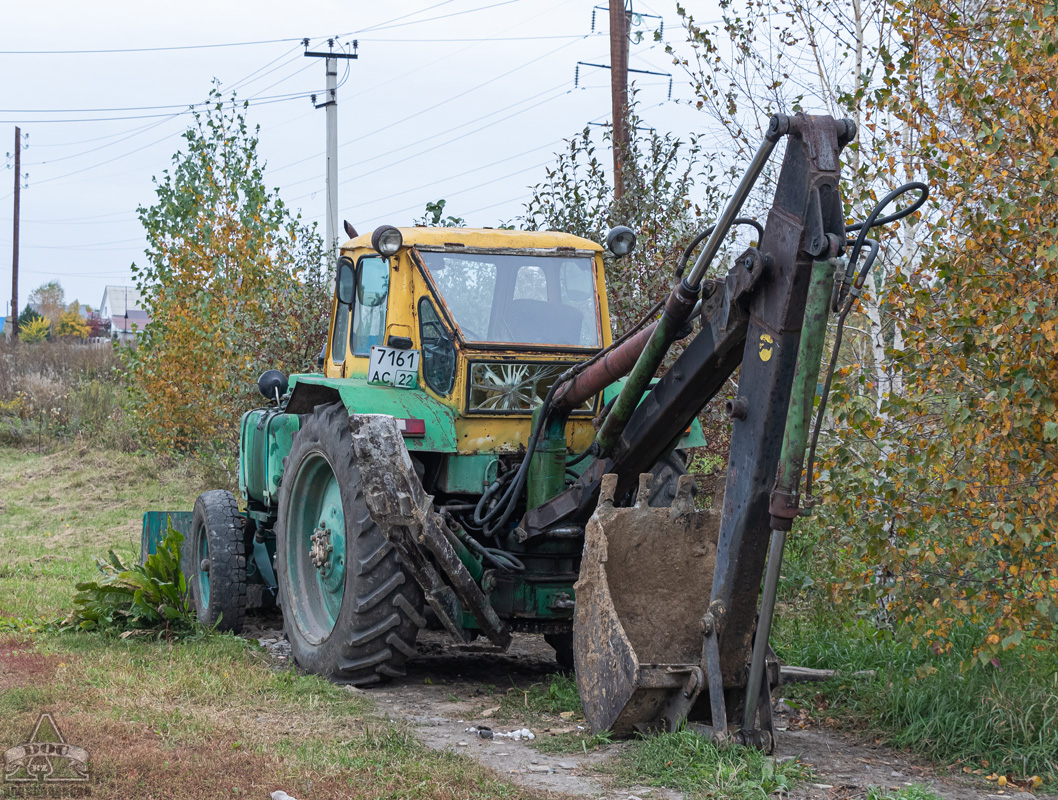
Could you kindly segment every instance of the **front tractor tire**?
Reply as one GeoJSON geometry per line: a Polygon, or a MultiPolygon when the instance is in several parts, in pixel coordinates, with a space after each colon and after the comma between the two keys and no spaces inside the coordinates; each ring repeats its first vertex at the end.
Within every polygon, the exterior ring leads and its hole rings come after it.
{"type": "Polygon", "coordinates": [[[296,663],[304,670],[341,682],[364,685],[405,674],[405,661],[414,654],[417,631],[424,624],[421,589],[403,568],[394,549],[371,518],[362,491],[360,469],[354,459],[347,412],[342,402],[317,407],[294,439],[280,486],[276,526],[279,596],[285,631],[296,663]]]}
{"type": "Polygon", "coordinates": [[[242,632],[246,606],[246,566],[244,532],[244,519],[240,513],[236,499],[229,491],[216,490],[203,493],[195,501],[190,534],[184,542],[181,568],[185,576],[191,601],[200,622],[207,627],[235,633],[242,632]]]}

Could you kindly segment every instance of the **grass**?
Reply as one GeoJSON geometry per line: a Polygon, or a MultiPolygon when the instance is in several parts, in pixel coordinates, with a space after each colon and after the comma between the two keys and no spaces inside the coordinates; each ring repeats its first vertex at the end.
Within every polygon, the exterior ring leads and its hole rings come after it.
{"type": "Polygon", "coordinates": [[[939,655],[924,647],[913,647],[905,637],[878,630],[868,619],[853,619],[839,607],[789,604],[778,614],[771,642],[784,663],[838,670],[846,675],[870,669],[875,674],[786,688],[789,698],[810,705],[822,699],[828,707],[825,713],[851,727],[865,729],[890,745],[917,753],[935,764],[958,771],[996,772],[1018,779],[1037,775],[1052,786],[1058,781],[1058,652],[1005,656],[995,665],[981,665],[965,670],[961,665],[970,658],[978,636],[966,631],[951,639],[952,652],[939,655]]]}
{"type": "Polygon", "coordinates": [[[571,673],[561,673],[552,676],[546,681],[532,685],[527,689],[509,689],[502,699],[494,717],[500,720],[520,719],[536,730],[545,730],[551,727],[577,726],[578,730],[570,730],[554,733],[543,733],[530,743],[532,747],[542,753],[554,755],[591,752],[602,749],[613,742],[608,732],[594,734],[587,728],[575,678],[571,673]]]}
{"type": "Polygon", "coordinates": [[[114,638],[103,634],[52,634],[31,643],[0,640],[0,675],[14,659],[36,659],[31,686],[0,686],[0,718],[5,719],[3,746],[12,746],[29,734],[42,707],[53,712],[67,740],[90,750],[95,792],[108,797],[215,797],[222,794],[262,796],[262,791],[282,788],[297,797],[379,796],[408,798],[533,797],[466,758],[425,748],[405,729],[374,716],[371,700],[313,676],[271,670],[266,654],[255,645],[231,635],[208,635],[167,644],[114,638]]]}
{"type": "Polygon", "coordinates": [[[544,754],[557,755],[595,752],[615,743],[608,731],[594,734],[586,729],[582,731],[555,734],[544,737],[539,737],[531,743],[535,749],[544,754]]]}
{"type": "Polygon", "coordinates": [[[94,558],[104,556],[111,546],[125,559],[138,561],[143,511],[150,509],[190,509],[198,493],[210,487],[196,461],[166,461],[150,455],[92,450],[75,446],[44,455],[0,447],[0,484],[6,488],[0,501],[0,614],[18,618],[53,618],[69,612],[74,583],[98,577],[94,558]]]}
{"type": "Polygon", "coordinates": [[[95,633],[61,633],[43,624],[34,629],[10,618],[54,620],[68,613],[76,582],[96,576],[95,559],[111,547],[130,560],[138,555],[142,511],[149,508],[187,509],[211,480],[195,462],[174,462],[147,455],[92,450],[72,445],[45,455],[0,447],[0,480],[6,488],[0,503],[0,611],[8,621],[0,643],[0,751],[26,740],[42,710],[51,711],[67,740],[89,750],[93,793],[110,798],[199,798],[261,796],[280,788],[297,797],[332,798],[359,796],[406,798],[533,798],[533,793],[510,784],[464,756],[427,749],[407,729],[377,716],[370,699],[315,677],[274,670],[266,653],[254,643],[229,635],[205,633],[171,643],[95,633]]]}
{"type": "Polygon", "coordinates": [[[510,688],[502,698],[496,715],[498,719],[524,718],[545,715],[557,716],[564,713],[582,716],[583,712],[575,678],[572,674],[557,674],[545,682],[534,684],[527,689],[510,688]]]}
{"type": "Polygon", "coordinates": [[[926,786],[915,784],[910,786],[902,787],[896,791],[891,791],[882,787],[872,787],[867,793],[866,800],[940,800],[939,796],[926,786]]]}
{"type": "Polygon", "coordinates": [[[627,749],[621,752],[613,769],[614,777],[623,785],[639,785],[675,789],[692,798],[724,798],[728,800],[766,800],[774,794],[788,791],[792,785],[808,776],[807,768],[795,761],[780,762],[756,750],[737,748],[722,749],[692,731],[683,731],[635,740],[627,749]]]}

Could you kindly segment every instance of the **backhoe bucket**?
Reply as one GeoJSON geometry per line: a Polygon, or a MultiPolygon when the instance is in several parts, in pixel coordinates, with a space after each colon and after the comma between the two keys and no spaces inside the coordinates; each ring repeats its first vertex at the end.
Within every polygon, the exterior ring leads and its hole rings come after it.
{"type": "Polygon", "coordinates": [[[618,476],[610,474],[603,477],[598,507],[588,523],[579,580],[575,587],[574,653],[577,683],[588,723],[594,732],[609,730],[620,737],[639,732],[674,730],[691,715],[700,695],[703,717],[709,714],[701,621],[709,605],[721,513],[694,509],[692,492],[693,478],[682,475],[671,507],[648,507],[652,474],[641,474],[635,507],[614,508],[613,496],[618,476]]]}

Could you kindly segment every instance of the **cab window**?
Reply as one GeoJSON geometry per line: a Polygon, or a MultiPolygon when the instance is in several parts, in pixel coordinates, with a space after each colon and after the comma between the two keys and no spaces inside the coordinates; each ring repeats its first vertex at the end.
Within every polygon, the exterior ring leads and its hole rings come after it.
{"type": "Polygon", "coordinates": [[[351,260],[343,257],[339,262],[336,280],[336,305],[331,344],[331,361],[336,364],[342,364],[346,358],[348,329],[355,279],[351,260]]]}
{"type": "Polygon", "coordinates": [[[456,355],[452,338],[428,297],[423,297],[419,303],[420,338],[422,350],[422,371],[424,380],[429,387],[438,394],[445,395],[451,391],[454,382],[456,363],[456,355]]]}
{"type": "Polygon", "coordinates": [[[422,259],[466,341],[536,344],[597,348],[601,346],[600,317],[591,257],[420,251],[422,259]]]}
{"type": "Polygon", "coordinates": [[[389,269],[388,260],[375,256],[364,256],[358,264],[355,302],[350,345],[353,355],[369,355],[371,346],[383,343],[385,329],[389,282],[389,269]]]}

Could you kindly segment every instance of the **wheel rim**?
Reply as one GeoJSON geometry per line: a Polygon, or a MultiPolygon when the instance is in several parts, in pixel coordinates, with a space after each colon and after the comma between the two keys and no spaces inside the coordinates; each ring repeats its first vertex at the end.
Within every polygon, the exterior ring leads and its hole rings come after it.
{"type": "Polygon", "coordinates": [[[197,592],[202,610],[208,609],[210,598],[210,558],[207,532],[205,526],[200,526],[196,532],[197,570],[196,580],[197,584],[197,592]]]}
{"type": "Polygon", "coordinates": [[[339,484],[330,465],[322,455],[312,453],[302,463],[290,492],[291,499],[286,531],[285,557],[289,576],[291,612],[299,629],[312,641],[322,640],[332,631],[338,618],[344,596],[345,576],[346,528],[339,484]]]}

